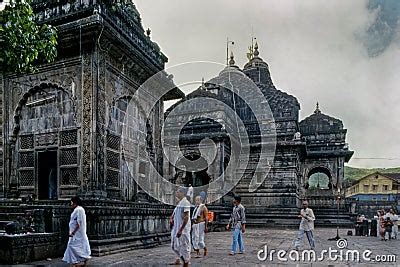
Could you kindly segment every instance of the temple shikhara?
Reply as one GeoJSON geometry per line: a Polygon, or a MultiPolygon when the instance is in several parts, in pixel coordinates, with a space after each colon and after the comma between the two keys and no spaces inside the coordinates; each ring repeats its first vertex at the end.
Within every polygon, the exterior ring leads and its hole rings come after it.
{"type": "MultiPolygon", "coordinates": [[[[242,68],[236,65],[233,53],[225,69],[186,96],[175,86],[171,76],[163,70],[168,59],[151,39],[150,30],[144,31],[139,13],[131,1],[92,0],[56,1],[32,0],[37,22],[55,25],[58,30],[58,58],[54,63],[39,66],[38,71],[32,74],[18,75],[10,73],[0,76],[1,139],[0,178],[0,230],[4,232],[6,223],[19,219],[31,222],[35,234],[11,236],[0,233],[0,263],[19,263],[56,256],[63,252],[68,238],[69,200],[74,195],[82,196],[87,214],[88,235],[94,256],[124,251],[132,248],[153,246],[168,240],[170,235],[168,221],[173,207],[162,203],[151,197],[136,183],[136,179],[151,179],[150,164],[171,183],[186,186],[205,186],[224,173],[236,140],[230,138],[223,123],[236,123],[217,106],[199,107],[173,110],[188,101],[205,97],[216,100],[236,109],[249,137],[250,162],[239,181],[228,194],[209,205],[209,209],[215,212],[216,226],[225,224],[230,212],[231,194],[240,194],[247,209],[249,225],[298,225],[297,216],[301,201],[308,198],[311,207],[319,207],[319,224],[336,221],[335,205],[338,197],[343,193],[344,163],[349,161],[353,154],[346,142],[346,131],[342,122],[323,113],[323,105],[317,105],[314,113],[300,121],[299,116],[300,104],[295,97],[277,89],[272,82],[269,65],[261,58],[262,44],[254,44],[249,60],[242,68]],[[261,92],[273,115],[275,148],[270,160],[255,174],[253,166],[260,158],[260,129],[250,108],[224,87],[229,85],[229,76],[251,80],[261,92]],[[189,120],[179,135],[180,152],[189,160],[198,160],[202,158],[197,148],[203,138],[210,138],[217,146],[216,159],[206,168],[194,173],[179,167],[179,162],[169,163],[164,154],[172,151],[163,151],[161,130],[167,115],[172,121],[189,120]],[[156,98],[158,88],[148,88],[139,100],[132,97],[142,84],[156,73],[161,73],[163,81],[172,89],[160,99],[156,98]],[[128,119],[135,126],[130,137],[131,149],[122,151],[124,125],[128,119]],[[164,103],[168,100],[177,100],[176,104],[164,112],[164,103]],[[141,106],[153,106],[150,116],[144,115],[141,106]],[[256,177],[257,189],[249,190],[252,177],[256,177]],[[220,113],[219,120],[208,119],[212,114],[220,113]],[[197,119],[189,119],[198,110],[197,119]]],[[[165,127],[164,139],[175,137],[173,127],[165,127]]],[[[347,224],[350,217],[343,211],[340,216],[340,224],[347,224]]],[[[228,182],[233,173],[225,173],[224,181],[228,182]]]]}

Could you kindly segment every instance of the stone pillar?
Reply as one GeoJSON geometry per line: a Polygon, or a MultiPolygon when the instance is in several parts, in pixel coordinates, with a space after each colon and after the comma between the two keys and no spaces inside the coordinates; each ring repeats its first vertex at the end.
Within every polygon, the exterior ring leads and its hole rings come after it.
{"type": "Polygon", "coordinates": [[[97,61],[96,59],[97,71],[96,73],[97,77],[97,95],[96,99],[97,103],[97,128],[96,132],[97,150],[97,184],[96,188],[101,191],[106,192],[105,170],[105,153],[106,133],[107,113],[106,90],[106,55],[102,52],[97,52],[97,61]]]}
{"type": "Polygon", "coordinates": [[[92,134],[93,134],[91,122],[92,122],[92,114],[93,110],[92,101],[93,74],[92,71],[93,59],[93,55],[89,53],[85,53],[82,57],[82,69],[81,73],[82,77],[82,86],[81,90],[82,94],[82,113],[81,136],[82,157],[81,176],[81,190],[84,195],[91,190],[95,188],[93,186],[92,173],[92,139],[92,134]]]}
{"type": "Polygon", "coordinates": [[[5,186],[4,175],[4,162],[3,157],[4,153],[3,148],[3,124],[4,113],[3,108],[3,87],[4,89],[3,80],[3,76],[4,75],[0,74],[0,126],[0,175],[0,198],[3,198],[5,194],[4,190],[5,186]]]}
{"type": "Polygon", "coordinates": [[[17,171],[17,160],[18,160],[15,141],[13,140],[10,145],[10,172],[9,189],[9,193],[8,197],[11,198],[18,198],[19,196],[18,188],[17,171]]]}

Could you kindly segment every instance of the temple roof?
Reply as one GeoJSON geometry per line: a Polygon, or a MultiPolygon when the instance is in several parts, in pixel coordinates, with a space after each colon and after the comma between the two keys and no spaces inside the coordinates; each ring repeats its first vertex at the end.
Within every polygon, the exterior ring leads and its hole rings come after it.
{"type": "Polygon", "coordinates": [[[250,77],[257,85],[259,84],[264,85],[273,86],[273,83],[270,75],[269,68],[268,64],[260,57],[259,56],[258,43],[257,43],[250,49],[252,50],[249,54],[250,59],[249,60],[244,66],[243,71],[246,75],[250,77]]]}
{"type": "Polygon", "coordinates": [[[251,68],[255,66],[262,66],[268,68],[268,64],[260,57],[259,56],[258,43],[256,43],[254,47],[254,50],[251,55],[251,59],[245,64],[244,69],[245,70],[251,68]]]}
{"type": "Polygon", "coordinates": [[[381,174],[389,177],[395,180],[400,183],[400,173],[383,173],[381,174]]]}
{"type": "Polygon", "coordinates": [[[209,91],[205,90],[204,85],[202,85],[202,86],[185,96],[170,107],[167,109],[165,113],[167,114],[171,111],[176,107],[180,105],[182,102],[198,97],[204,98],[206,97],[216,99],[218,99],[218,96],[215,94],[209,91]]]}
{"type": "Polygon", "coordinates": [[[342,132],[344,129],[342,121],[322,113],[319,107],[319,105],[317,102],[316,108],[313,114],[309,116],[300,122],[300,130],[303,135],[311,135],[317,133],[335,133],[342,132]]]}
{"type": "MultiPolygon", "coordinates": [[[[300,109],[300,105],[296,97],[275,88],[272,82],[267,84],[265,83],[260,83],[256,82],[235,64],[234,55],[231,52],[229,63],[219,74],[219,75],[209,80],[201,87],[189,94],[167,110],[171,110],[184,101],[196,97],[207,97],[216,98],[225,102],[231,99],[223,99],[223,94],[213,93],[214,89],[229,88],[234,87],[233,90],[239,90],[239,92],[244,92],[243,87],[251,90],[251,86],[254,86],[254,90],[257,90],[256,85],[267,100],[275,119],[278,120],[285,117],[286,120],[289,116],[294,120],[298,120],[298,110],[300,109]],[[249,78],[255,82],[255,86],[249,79],[249,78]]],[[[255,57],[249,62],[259,62],[259,60],[257,46],[255,46],[255,57]]]]}
{"type": "MultiPolygon", "coordinates": [[[[125,39],[160,69],[163,68],[168,59],[160,50],[159,46],[150,39],[150,30],[146,31],[143,28],[140,15],[132,0],[117,1],[113,0],[78,0],[60,1],[38,0],[32,0],[32,7],[35,13],[35,18],[38,23],[46,23],[54,26],[69,25],[67,30],[71,31],[71,29],[86,33],[85,24],[101,23],[104,25],[110,25],[119,35],[125,39]],[[71,25],[75,22],[78,25],[71,25]],[[92,21],[88,20],[92,17],[92,21]]],[[[70,34],[76,34],[71,32],[70,34]]],[[[67,35],[65,32],[63,35],[67,35]]]]}

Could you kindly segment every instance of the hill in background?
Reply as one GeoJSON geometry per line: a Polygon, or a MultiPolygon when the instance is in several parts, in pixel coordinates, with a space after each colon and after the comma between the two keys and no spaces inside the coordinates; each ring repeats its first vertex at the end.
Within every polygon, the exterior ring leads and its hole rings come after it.
{"type": "Polygon", "coordinates": [[[400,173],[400,167],[390,168],[358,168],[347,166],[345,166],[344,175],[345,181],[352,181],[357,180],[368,175],[376,172],[387,173],[400,173]]]}

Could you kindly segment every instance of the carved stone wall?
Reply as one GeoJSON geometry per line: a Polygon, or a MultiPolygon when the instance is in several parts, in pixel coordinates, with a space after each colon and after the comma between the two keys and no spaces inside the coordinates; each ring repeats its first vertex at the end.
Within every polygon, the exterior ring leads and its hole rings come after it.
{"type": "Polygon", "coordinates": [[[38,73],[21,76],[5,75],[6,102],[4,104],[4,116],[5,120],[3,124],[6,155],[4,155],[5,164],[3,169],[5,179],[4,190],[11,194],[10,187],[19,188],[19,195],[37,193],[37,181],[38,173],[36,168],[38,151],[42,151],[50,148],[57,151],[57,159],[58,165],[57,172],[59,179],[59,196],[65,197],[76,194],[76,190],[80,183],[79,178],[79,165],[78,130],[80,126],[80,120],[78,114],[81,114],[80,108],[81,98],[78,92],[81,82],[77,74],[80,70],[79,58],[71,58],[58,61],[51,66],[42,66],[38,73]],[[68,136],[73,130],[75,137],[68,136]],[[75,142],[70,138],[75,138],[75,142]]]}

